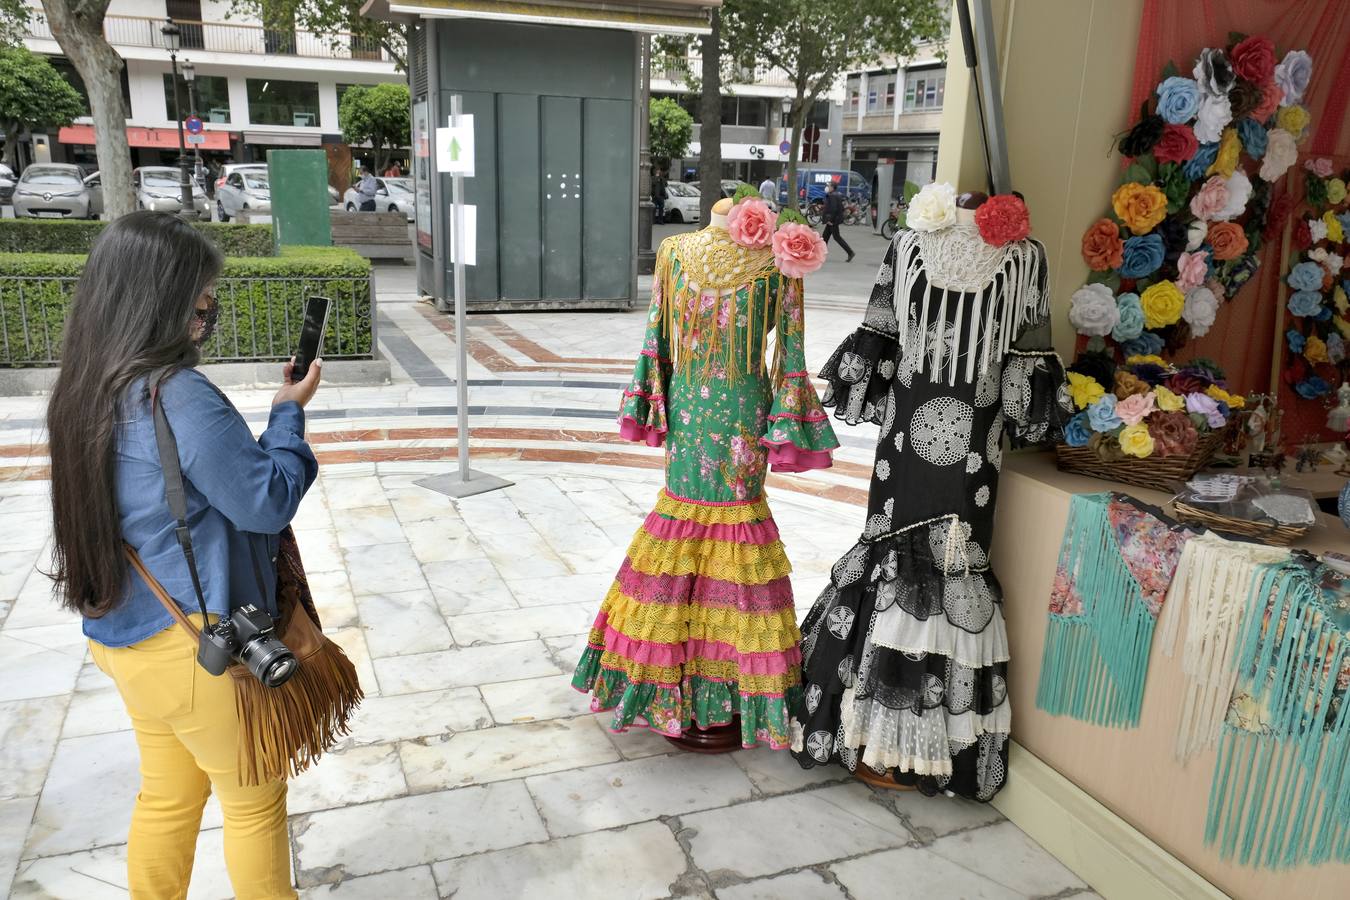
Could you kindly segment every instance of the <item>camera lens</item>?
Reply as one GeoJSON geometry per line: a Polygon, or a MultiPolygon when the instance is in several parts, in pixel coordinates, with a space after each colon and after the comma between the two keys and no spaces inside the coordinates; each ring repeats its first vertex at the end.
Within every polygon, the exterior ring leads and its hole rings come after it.
{"type": "Polygon", "coordinates": [[[292,677],[298,669],[298,662],[292,652],[276,638],[262,637],[250,641],[241,649],[238,658],[263,684],[269,687],[276,687],[284,683],[292,677]]]}

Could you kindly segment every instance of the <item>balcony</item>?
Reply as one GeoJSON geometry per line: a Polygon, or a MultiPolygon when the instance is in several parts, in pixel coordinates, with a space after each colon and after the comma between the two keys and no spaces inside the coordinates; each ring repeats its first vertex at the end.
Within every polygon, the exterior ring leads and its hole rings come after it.
{"type": "MultiPolygon", "coordinates": [[[[656,81],[662,80],[684,85],[691,75],[696,79],[701,76],[702,61],[700,56],[653,56],[651,63],[651,80],[656,81]]],[[[736,67],[726,82],[732,84],[750,84],[772,87],[789,88],[793,86],[791,76],[784,70],[767,66],[758,65],[736,67]]]]}
{"type": "MultiPolygon", "coordinates": [[[[337,43],[328,37],[302,31],[272,29],[257,25],[211,22],[194,22],[175,20],[181,31],[181,49],[247,55],[278,55],[309,58],[363,60],[393,62],[388,54],[376,43],[348,34],[340,34],[337,43]]],[[[168,20],[163,18],[107,16],[105,20],[105,36],[112,46],[158,48],[167,52],[169,47],[161,30],[168,20]]],[[[30,18],[26,37],[37,40],[54,40],[48,24],[40,13],[30,18]]]]}

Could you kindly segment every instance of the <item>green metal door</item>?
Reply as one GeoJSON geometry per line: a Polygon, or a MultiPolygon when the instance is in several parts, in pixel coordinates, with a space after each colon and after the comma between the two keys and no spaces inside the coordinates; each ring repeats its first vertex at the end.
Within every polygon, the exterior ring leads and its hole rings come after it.
{"type": "Polygon", "coordinates": [[[543,298],[548,299],[573,299],[582,297],[582,206],[581,99],[543,96],[540,100],[540,122],[544,137],[541,152],[543,176],[543,298]]]}

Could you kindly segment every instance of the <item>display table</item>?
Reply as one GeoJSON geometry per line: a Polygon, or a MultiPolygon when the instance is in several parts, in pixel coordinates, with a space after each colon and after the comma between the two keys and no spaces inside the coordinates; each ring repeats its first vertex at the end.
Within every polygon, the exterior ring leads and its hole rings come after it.
{"type": "MultiPolygon", "coordinates": [[[[1184,767],[1173,756],[1180,711],[1181,672],[1180,653],[1168,659],[1155,639],[1151,654],[1140,725],[1133,729],[1102,728],[1072,718],[1052,716],[1036,708],[1035,699],[1047,621],[1047,603],[1072,494],[1117,490],[1161,507],[1169,498],[1162,493],[1057,471],[1052,453],[1012,454],[1006,459],[999,490],[992,564],[1002,583],[1011,655],[1009,681],[1014,713],[1011,778],[994,805],[1107,898],[1216,897],[1252,898],[1297,897],[1301,900],[1339,900],[1346,895],[1350,866],[1335,863],[1276,871],[1222,861],[1216,849],[1205,846],[1203,837],[1215,752],[1200,753],[1184,767]]],[[[1350,550],[1350,535],[1336,518],[1322,514],[1318,525],[1296,546],[1314,551],[1350,550]]]]}

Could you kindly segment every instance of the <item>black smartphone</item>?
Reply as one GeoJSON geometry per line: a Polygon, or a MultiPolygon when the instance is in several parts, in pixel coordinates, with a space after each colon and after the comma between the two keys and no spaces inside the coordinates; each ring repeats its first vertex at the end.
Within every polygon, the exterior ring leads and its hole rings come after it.
{"type": "Polygon", "coordinates": [[[319,355],[324,339],[331,302],[330,298],[318,296],[311,296],[306,300],[304,319],[298,349],[295,354],[295,360],[292,376],[292,382],[299,382],[306,376],[309,366],[319,355]]]}

